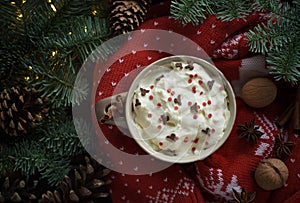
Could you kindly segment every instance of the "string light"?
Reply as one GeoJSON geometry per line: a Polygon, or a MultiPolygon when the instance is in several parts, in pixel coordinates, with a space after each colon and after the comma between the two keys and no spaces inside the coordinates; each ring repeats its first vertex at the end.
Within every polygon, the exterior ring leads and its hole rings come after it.
{"type": "Polygon", "coordinates": [[[87,26],[85,26],[84,29],[85,32],[87,32],[87,26]]]}
{"type": "Polygon", "coordinates": [[[92,13],[93,15],[97,15],[97,11],[95,10],[93,10],[92,13]]]}
{"type": "Polygon", "coordinates": [[[21,14],[20,12],[17,17],[17,20],[20,20],[23,16],[22,12],[21,14]]]}
{"type": "Polygon", "coordinates": [[[54,12],[57,12],[57,10],[55,6],[53,5],[55,4],[50,4],[51,7],[54,12]]]}
{"type": "Polygon", "coordinates": [[[28,69],[31,70],[32,70],[32,66],[28,66],[28,69]]]}
{"type": "Polygon", "coordinates": [[[30,78],[29,76],[25,76],[24,78],[27,82],[30,78]]]}
{"type": "Polygon", "coordinates": [[[52,51],[52,56],[54,57],[57,53],[57,49],[56,51],[52,51]]]}
{"type": "Polygon", "coordinates": [[[22,4],[26,3],[26,0],[22,0],[22,4]]]}
{"type": "Polygon", "coordinates": [[[13,5],[17,4],[15,2],[11,2],[12,6],[13,5]]]}
{"type": "Polygon", "coordinates": [[[67,33],[70,35],[72,35],[72,32],[67,33]]]}

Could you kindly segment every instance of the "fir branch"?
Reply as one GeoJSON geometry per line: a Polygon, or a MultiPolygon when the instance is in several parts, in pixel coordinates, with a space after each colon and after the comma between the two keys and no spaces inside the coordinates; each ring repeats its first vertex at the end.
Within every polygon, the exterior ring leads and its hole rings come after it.
{"type": "Polygon", "coordinates": [[[95,17],[86,17],[84,18],[77,18],[74,22],[70,22],[70,24],[65,27],[63,31],[58,33],[49,34],[43,38],[41,42],[38,42],[38,44],[41,44],[44,50],[71,50],[75,53],[74,56],[79,57],[81,64],[85,60],[92,51],[104,41],[109,38],[111,34],[108,28],[108,20],[103,18],[95,17]]]}
{"type": "Polygon", "coordinates": [[[42,178],[47,180],[48,184],[51,186],[59,186],[61,182],[62,182],[65,175],[69,173],[71,169],[70,166],[70,160],[66,158],[65,159],[60,157],[57,157],[56,159],[49,161],[45,167],[41,168],[40,169],[40,173],[42,178]]]}
{"type": "Polygon", "coordinates": [[[19,143],[16,143],[10,156],[9,156],[12,161],[13,159],[13,167],[14,165],[13,171],[20,171],[22,175],[28,178],[36,174],[37,173],[41,174],[41,178],[47,179],[49,184],[53,186],[57,186],[63,179],[64,175],[68,173],[70,169],[68,166],[70,165],[70,161],[69,157],[64,156],[60,156],[59,154],[49,152],[45,146],[37,141],[29,141],[27,140],[19,143]]]}
{"type": "Polygon", "coordinates": [[[283,44],[283,42],[285,42],[289,41],[287,33],[287,30],[282,29],[282,27],[273,27],[273,26],[269,24],[271,23],[265,24],[262,23],[261,25],[257,25],[254,29],[249,31],[247,34],[248,39],[248,43],[250,46],[250,50],[254,52],[261,53],[265,54],[271,50],[278,50],[283,44]]]}
{"type": "Polygon", "coordinates": [[[205,19],[207,14],[212,14],[213,12],[212,8],[213,2],[209,0],[185,0],[177,1],[179,0],[175,0],[171,2],[171,13],[174,18],[184,24],[187,23],[191,23],[195,25],[199,24],[201,22],[205,19]]]}
{"type": "Polygon", "coordinates": [[[40,142],[44,144],[49,152],[55,153],[60,155],[61,156],[74,156],[83,153],[84,151],[83,147],[76,132],[73,122],[74,121],[66,121],[59,125],[50,126],[45,130],[45,134],[44,135],[40,140],[40,142]]]}
{"type": "Polygon", "coordinates": [[[2,176],[6,176],[7,174],[12,172],[14,167],[14,163],[12,159],[9,157],[12,153],[11,146],[6,143],[1,143],[0,146],[0,177],[2,176]]]}
{"type": "Polygon", "coordinates": [[[296,85],[300,79],[300,66],[299,62],[300,58],[300,44],[299,42],[300,38],[297,39],[299,40],[291,42],[287,44],[280,49],[275,51],[268,54],[267,58],[268,68],[271,72],[269,73],[273,74],[275,79],[279,81],[280,80],[286,81],[290,83],[291,84],[296,85]]]}
{"type": "Polygon", "coordinates": [[[74,83],[76,78],[76,74],[72,71],[71,64],[71,59],[70,55],[67,59],[68,59],[69,63],[67,67],[63,68],[63,67],[59,68],[59,67],[55,68],[50,73],[47,69],[47,65],[41,66],[30,65],[33,67],[33,71],[40,77],[37,79],[33,78],[31,81],[32,86],[36,88],[41,94],[41,97],[48,97],[50,102],[56,107],[62,107],[67,106],[71,104],[73,100],[77,101],[79,103],[81,99],[86,97],[88,89],[87,88],[87,84],[80,87],[74,87],[74,83]],[[73,95],[78,96],[78,98],[73,99],[73,95]]]}
{"type": "Polygon", "coordinates": [[[30,175],[34,175],[37,169],[44,167],[45,163],[49,161],[48,156],[49,156],[45,148],[37,143],[32,143],[28,141],[22,141],[24,142],[16,143],[13,149],[13,153],[9,156],[14,162],[14,171],[21,171],[23,175],[29,177],[30,175]]]}
{"type": "Polygon", "coordinates": [[[253,12],[253,7],[252,5],[253,1],[251,0],[246,0],[242,1],[238,0],[220,0],[216,2],[216,9],[215,13],[217,14],[217,18],[226,21],[230,21],[236,19],[243,19],[252,12],[253,12]]]}

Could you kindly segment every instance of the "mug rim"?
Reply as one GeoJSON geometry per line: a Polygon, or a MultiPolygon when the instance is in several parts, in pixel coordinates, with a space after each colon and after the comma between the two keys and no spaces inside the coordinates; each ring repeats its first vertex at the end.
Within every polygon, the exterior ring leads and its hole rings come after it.
{"type": "Polygon", "coordinates": [[[175,55],[173,56],[165,57],[155,61],[147,66],[140,72],[138,74],[133,81],[127,93],[125,105],[125,119],[131,136],[144,151],[158,159],[168,162],[175,163],[188,163],[205,159],[216,151],[225,143],[229,136],[233,128],[235,122],[236,116],[236,105],[235,94],[231,85],[222,72],[214,65],[203,59],[194,56],[182,55],[175,55]],[[181,156],[173,156],[167,155],[153,149],[153,147],[145,141],[139,133],[135,133],[135,131],[139,131],[135,125],[132,115],[132,98],[140,80],[144,78],[145,75],[155,67],[159,66],[159,64],[165,64],[173,61],[180,62],[191,61],[200,65],[208,71],[213,73],[220,77],[222,83],[227,93],[229,112],[230,110],[230,117],[227,126],[223,135],[214,145],[206,149],[202,149],[199,155],[181,156]],[[202,151],[206,152],[202,155],[202,151]]]}

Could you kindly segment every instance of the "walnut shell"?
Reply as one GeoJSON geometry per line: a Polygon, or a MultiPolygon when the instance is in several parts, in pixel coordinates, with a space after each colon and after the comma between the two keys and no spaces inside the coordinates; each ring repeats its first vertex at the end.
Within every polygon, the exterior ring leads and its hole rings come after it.
{"type": "Polygon", "coordinates": [[[266,106],[270,104],[275,100],[277,93],[277,88],[275,84],[270,80],[266,78],[254,78],[247,82],[242,88],[242,97],[245,103],[250,106],[256,108],[261,108],[266,106]]]}
{"type": "Polygon", "coordinates": [[[266,190],[274,190],[279,188],[283,186],[287,179],[289,174],[287,166],[279,159],[274,158],[270,158],[262,161],[258,166],[255,171],[255,179],[258,185],[262,188],[266,190]]]}

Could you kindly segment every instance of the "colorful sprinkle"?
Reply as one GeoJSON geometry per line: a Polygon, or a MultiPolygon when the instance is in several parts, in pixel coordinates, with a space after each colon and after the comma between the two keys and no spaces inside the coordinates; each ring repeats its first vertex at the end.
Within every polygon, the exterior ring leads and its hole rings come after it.
{"type": "Polygon", "coordinates": [[[219,88],[220,91],[223,91],[224,89],[223,85],[222,87],[221,85],[219,88]]]}
{"type": "Polygon", "coordinates": [[[194,74],[195,79],[197,77],[199,76],[196,74],[194,74]]]}
{"type": "Polygon", "coordinates": [[[206,106],[206,102],[203,102],[202,105],[203,106],[205,107],[206,106]]]}
{"type": "Polygon", "coordinates": [[[180,108],[178,106],[174,106],[174,110],[178,110],[180,108]]]}
{"type": "Polygon", "coordinates": [[[189,77],[192,78],[194,77],[193,74],[190,74],[189,77]]]}
{"type": "Polygon", "coordinates": [[[189,139],[188,137],[185,137],[183,141],[183,142],[187,143],[189,139]]]}
{"type": "Polygon", "coordinates": [[[152,118],[152,114],[150,112],[148,115],[148,118],[152,118]]]}
{"type": "Polygon", "coordinates": [[[197,110],[200,110],[201,106],[200,108],[200,105],[197,105],[197,110]]]}
{"type": "Polygon", "coordinates": [[[172,101],[172,97],[169,97],[168,100],[170,103],[172,101]]]}
{"type": "Polygon", "coordinates": [[[196,147],[192,147],[192,148],[193,153],[196,149],[196,147]]]}
{"type": "Polygon", "coordinates": [[[203,93],[203,91],[201,91],[200,94],[201,96],[203,93]]]}
{"type": "Polygon", "coordinates": [[[150,89],[153,89],[154,87],[154,85],[152,85],[151,84],[150,89]]]}
{"type": "Polygon", "coordinates": [[[167,90],[168,93],[171,93],[171,89],[169,87],[167,90]]]}
{"type": "Polygon", "coordinates": [[[150,95],[149,98],[151,100],[153,100],[154,96],[152,95],[150,95]]]}
{"type": "Polygon", "coordinates": [[[163,146],[163,142],[159,142],[159,145],[162,146],[163,146]]]}
{"type": "Polygon", "coordinates": [[[208,100],[207,103],[209,105],[211,105],[211,100],[208,100]]]}
{"type": "Polygon", "coordinates": [[[145,96],[148,92],[149,94],[149,90],[142,88],[140,88],[141,94],[143,96],[145,96]]]}
{"type": "Polygon", "coordinates": [[[211,90],[213,86],[215,81],[213,80],[210,81],[209,82],[208,80],[207,85],[209,88],[211,90]]]}
{"type": "Polygon", "coordinates": [[[188,103],[188,106],[191,106],[192,104],[192,102],[190,100],[188,103]]]}
{"type": "Polygon", "coordinates": [[[163,105],[161,103],[157,103],[157,106],[160,107],[163,105]]]}
{"type": "Polygon", "coordinates": [[[163,127],[160,125],[158,125],[157,128],[160,129],[163,127]]]}
{"type": "Polygon", "coordinates": [[[196,115],[195,113],[193,116],[193,119],[197,119],[198,117],[197,113],[196,115]]]}
{"type": "Polygon", "coordinates": [[[211,133],[215,133],[216,130],[213,128],[211,129],[211,133]]]}
{"type": "Polygon", "coordinates": [[[199,85],[202,85],[203,83],[203,81],[202,80],[198,80],[199,85]]]}
{"type": "Polygon", "coordinates": [[[193,86],[192,88],[192,92],[195,93],[197,92],[196,87],[197,86],[193,86]]]}
{"type": "Polygon", "coordinates": [[[182,68],[182,63],[177,63],[176,62],[175,67],[182,69],[183,67],[182,68]]]}
{"type": "Polygon", "coordinates": [[[189,78],[188,83],[192,83],[192,79],[190,79],[189,78]]]}
{"type": "Polygon", "coordinates": [[[175,141],[179,138],[173,133],[169,134],[171,135],[166,136],[166,139],[173,141],[175,141]]]}
{"type": "Polygon", "coordinates": [[[175,95],[175,91],[171,91],[171,95],[175,95]]]}
{"type": "Polygon", "coordinates": [[[196,144],[197,144],[199,140],[199,138],[196,138],[192,141],[196,144]]]}
{"type": "Polygon", "coordinates": [[[212,118],[212,114],[210,114],[212,113],[208,114],[208,118],[212,118]]]}

